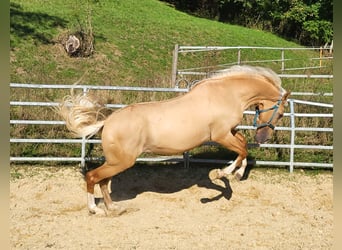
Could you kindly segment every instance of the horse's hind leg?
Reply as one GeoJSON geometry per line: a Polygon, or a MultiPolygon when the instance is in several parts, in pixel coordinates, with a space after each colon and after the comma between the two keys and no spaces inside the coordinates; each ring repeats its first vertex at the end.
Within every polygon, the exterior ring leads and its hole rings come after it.
{"type": "Polygon", "coordinates": [[[106,206],[110,205],[112,203],[112,199],[111,199],[108,188],[108,184],[111,178],[111,177],[103,179],[99,182],[100,188],[103,195],[104,202],[106,206]]]}
{"type": "Polygon", "coordinates": [[[100,167],[88,172],[86,175],[87,190],[88,200],[88,208],[90,213],[95,214],[102,214],[105,212],[96,206],[95,202],[94,191],[95,184],[99,184],[103,195],[105,204],[108,209],[113,211],[117,214],[121,214],[125,211],[118,206],[114,205],[109,194],[108,187],[108,183],[111,177],[114,176],[130,167],[134,164],[134,160],[130,165],[127,161],[124,161],[120,164],[114,164],[105,163],[100,167]],[[123,165],[122,163],[127,163],[123,165]]]}

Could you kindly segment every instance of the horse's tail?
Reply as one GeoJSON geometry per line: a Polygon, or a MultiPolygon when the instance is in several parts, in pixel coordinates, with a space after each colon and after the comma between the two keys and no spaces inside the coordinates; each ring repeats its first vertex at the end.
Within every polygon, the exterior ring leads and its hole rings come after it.
{"type": "Polygon", "coordinates": [[[74,136],[79,137],[90,137],[96,134],[104,125],[104,121],[106,118],[105,107],[95,96],[87,94],[82,94],[74,95],[72,91],[72,94],[68,96],[64,97],[63,101],[60,104],[56,109],[57,113],[65,120],[67,128],[71,131],[74,136]]]}

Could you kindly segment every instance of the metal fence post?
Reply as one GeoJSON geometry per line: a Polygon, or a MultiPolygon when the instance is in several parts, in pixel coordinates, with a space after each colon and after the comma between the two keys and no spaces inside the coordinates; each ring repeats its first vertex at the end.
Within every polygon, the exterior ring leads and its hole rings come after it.
{"type": "Polygon", "coordinates": [[[292,174],[294,167],[294,158],[295,140],[295,118],[294,114],[295,112],[294,107],[294,103],[292,99],[289,100],[290,104],[290,115],[291,133],[290,151],[290,161],[289,170],[292,174]]]}
{"type": "MultiPolygon", "coordinates": [[[[82,137],[81,150],[81,167],[84,168],[85,166],[86,149],[86,137],[84,136],[82,137]]],[[[85,86],[83,89],[83,95],[86,95],[87,91],[87,89],[85,86]]]]}
{"type": "Polygon", "coordinates": [[[281,51],[281,71],[282,73],[285,69],[285,52],[283,48],[281,51]]]}
{"type": "Polygon", "coordinates": [[[179,50],[179,46],[180,45],[176,44],[174,49],[173,52],[173,60],[172,65],[171,82],[171,87],[177,86],[176,85],[177,71],[178,55],[179,50]]]}
{"type": "Polygon", "coordinates": [[[184,165],[185,168],[189,168],[190,164],[189,166],[190,158],[189,160],[190,156],[188,151],[187,151],[183,153],[183,157],[184,165]]]}

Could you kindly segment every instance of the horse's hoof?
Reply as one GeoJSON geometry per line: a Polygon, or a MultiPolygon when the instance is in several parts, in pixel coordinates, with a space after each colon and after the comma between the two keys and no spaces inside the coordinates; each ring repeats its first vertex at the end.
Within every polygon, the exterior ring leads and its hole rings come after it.
{"type": "Polygon", "coordinates": [[[214,169],[210,171],[209,174],[209,178],[212,182],[213,181],[217,179],[221,179],[224,175],[220,169],[214,169]]]}
{"type": "Polygon", "coordinates": [[[242,177],[241,174],[237,172],[235,175],[235,179],[238,181],[241,181],[242,177]]]}
{"type": "Polygon", "coordinates": [[[90,208],[89,213],[92,215],[104,215],[106,214],[104,210],[100,208],[96,207],[95,207],[91,209],[90,208]]]}
{"type": "Polygon", "coordinates": [[[127,209],[123,207],[119,206],[115,204],[112,204],[107,207],[108,211],[107,215],[109,215],[109,214],[113,216],[119,216],[127,212],[127,209]]]}

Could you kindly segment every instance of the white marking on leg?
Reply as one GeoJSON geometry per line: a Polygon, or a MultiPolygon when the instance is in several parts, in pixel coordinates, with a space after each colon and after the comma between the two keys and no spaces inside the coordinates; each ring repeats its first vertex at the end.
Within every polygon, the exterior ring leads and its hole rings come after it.
{"type": "Polygon", "coordinates": [[[227,167],[221,170],[226,174],[231,174],[234,170],[236,167],[237,160],[234,161],[234,162],[227,167]]]}
{"type": "Polygon", "coordinates": [[[105,214],[105,211],[97,207],[95,203],[95,199],[94,194],[92,194],[88,192],[87,194],[88,208],[89,212],[93,214],[105,214]]]}
{"type": "Polygon", "coordinates": [[[94,194],[92,194],[88,192],[87,195],[88,207],[89,211],[94,211],[94,210],[96,207],[94,194]]]}
{"type": "Polygon", "coordinates": [[[241,166],[236,172],[236,174],[238,174],[242,177],[244,175],[245,169],[247,165],[247,158],[243,159],[242,162],[241,166]]]}

